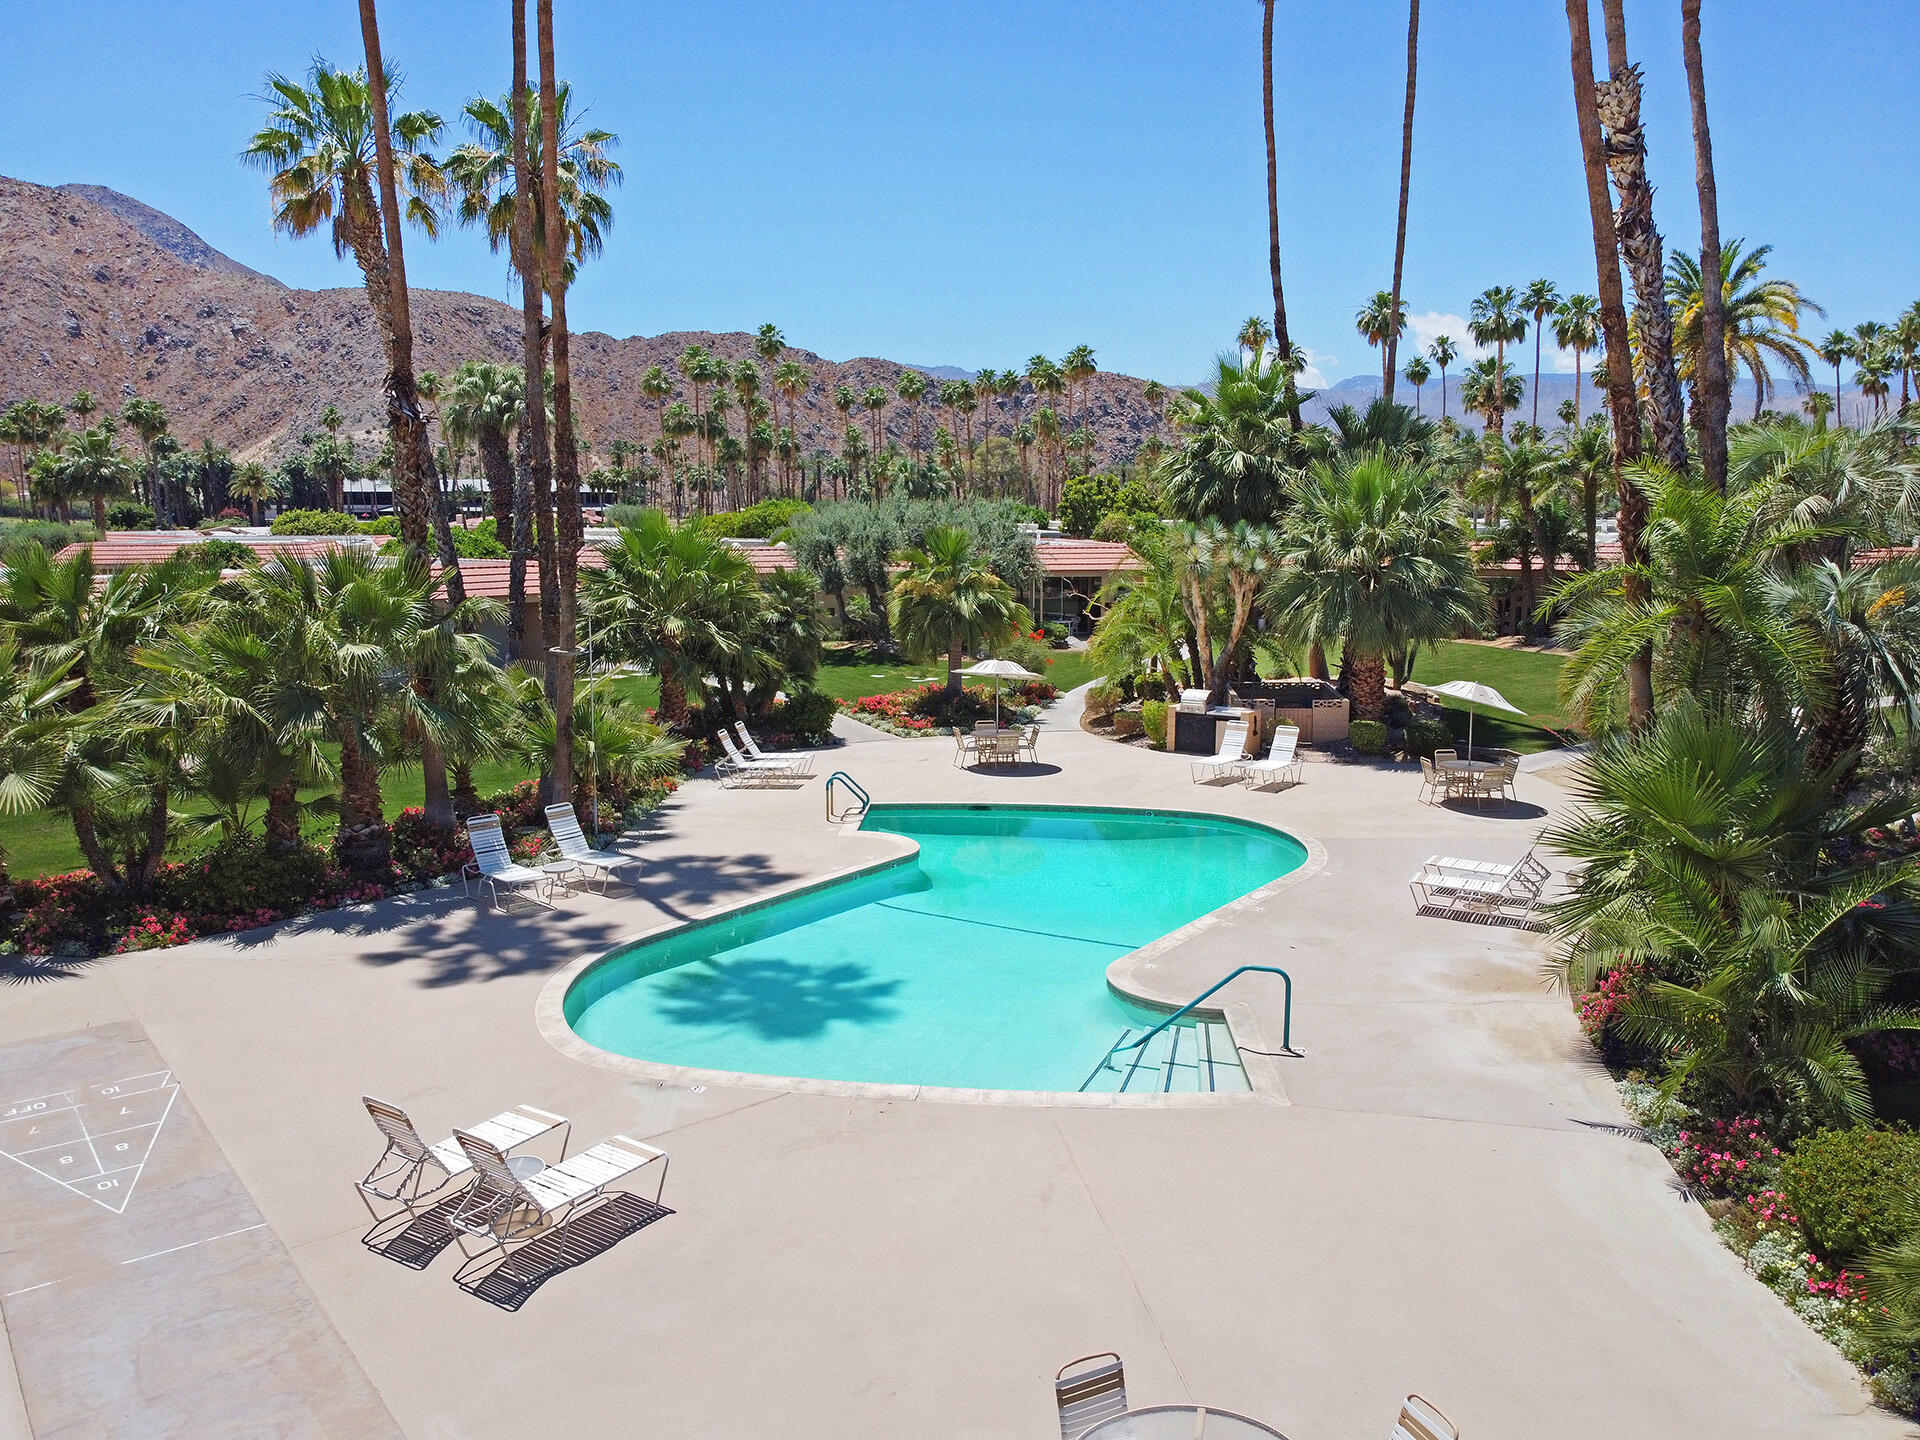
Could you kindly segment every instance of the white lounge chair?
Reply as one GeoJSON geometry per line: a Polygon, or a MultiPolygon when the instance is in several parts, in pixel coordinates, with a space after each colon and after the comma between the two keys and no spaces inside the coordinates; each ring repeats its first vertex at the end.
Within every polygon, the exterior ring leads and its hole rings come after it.
{"type": "Polygon", "coordinates": [[[515,1173],[502,1149],[473,1132],[455,1130],[454,1137],[475,1171],[473,1184],[448,1221],[455,1233],[484,1241],[477,1252],[461,1247],[468,1258],[456,1280],[472,1275],[494,1252],[503,1255],[511,1244],[533,1238],[570,1219],[580,1209],[606,1197],[608,1190],[656,1161],[661,1166],[654,1204],[663,1192],[668,1160],[666,1152],[619,1134],[559,1163],[524,1176],[515,1173]]]}
{"type": "Polygon", "coordinates": [[[1390,1440],[1459,1440],[1459,1429],[1437,1406],[1417,1394],[1407,1396],[1390,1440]]]}
{"type": "MultiPolygon", "coordinates": [[[[409,1210],[453,1180],[471,1175],[472,1165],[453,1136],[429,1146],[403,1109],[370,1096],[362,1096],[362,1103],[387,1144],[368,1174],[355,1187],[372,1215],[374,1199],[399,1205],[409,1210]]],[[[563,1127],[570,1136],[570,1120],[523,1104],[474,1126],[468,1133],[481,1136],[503,1153],[563,1127]]],[[[560,1151],[564,1158],[567,1137],[563,1134],[560,1151]]]]}
{"type": "Polygon", "coordinates": [[[1094,1426],[1126,1413],[1128,1406],[1123,1364],[1116,1352],[1102,1352],[1072,1360],[1057,1372],[1055,1384],[1056,1400],[1062,1440],[1076,1440],[1094,1426]]]}
{"type": "Polygon", "coordinates": [[[725,727],[721,727],[716,733],[725,755],[724,759],[716,761],[716,770],[723,784],[764,784],[780,780],[805,779],[787,761],[769,759],[756,760],[744,754],[725,727]]]}
{"type": "Polygon", "coordinates": [[[760,748],[743,722],[738,720],[733,727],[748,758],[785,764],[802,776],[812,775],[815,758],[811,752],[792,752],[776,755],[769,755],[760,748]]]}
{"type": "Polygon", "coordinates": [[[1249,727],[1245,721],[1235,721],[1226,725],[1219,750],[1212,756],[1191,763],[1193,783],[1216,778],[1224,774],[1233,775],[1243,760],[1249,727]]]}
{"type": "Polygon", "coordinates": [[[1544,883],[1550,876],[1551,872],[1544,862],[1535,857],[1534,850],[1531,846],[1519,860],[1511,864],[1465,859],[1448,856],[1431,856],[1424,863],[1423,869],[1456,872],[1472,877],[1504,881],[1516,874],[1539,883],[1544,883]]]}
{"type": "Polygon", "coordinates": [[[1432,910],[1473,919],[1509,919],[1525,922],[1539,905],[1546,876],[1544,866],[1535,861],[1524,873],[1517,868],[1506,874],[1483,874],[1460,868],[1445,868],[1432,864],[1424,865],[1409,882],[1420,914],[1432,910]]]}
{"type": "Polygon", "coordinates": [[[491,890],[495,904],[500,905],[500,886],[506,886],[510,895],[529,891],[535,903],[551,909],[551,902],[538,893],[543,885],[550,888],[550,877],[537,870],[521,865],[512,859],[499,816],[495,814],[469,816],[467,828],[474,859],[462,867],[463,891],[471,896],[470,879],[483,883],[491,890]]]}
{"type": "Polygon", "coordinates": [[[600,875],[600,893],[606,894],[610,883],[617,879],[626,882],[621,870],[640,865],[640,858],[634,855],[594,849],[590,843],[570,802],[544,807],[549,830],[561,857],[582,868],[600,875]]]}
{"type": "Polygon", "coordinates": [[[1286,726],[1276,731],[1267,757],[1246,760],[1236,767],[1236,774],[1251,786],[1257,787],[1283,780],[1298,784],[1300,780],[1300,761],[1297,751],[1299,732],[1298,727],[1286,726]]]}

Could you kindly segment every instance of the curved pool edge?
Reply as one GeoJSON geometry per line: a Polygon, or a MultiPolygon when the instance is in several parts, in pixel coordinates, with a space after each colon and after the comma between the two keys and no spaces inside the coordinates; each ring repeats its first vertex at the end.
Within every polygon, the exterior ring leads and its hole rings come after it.
{"type": "MultiPolygon", "coordinates": [[[[1244,1034],[1256,1050],[1264,1048],[1252,1009],[1240,1001],[1202,1010],[1207,1017],[1223,1020],[1243,1051],[1243,1065],[1253,1090],[1233,1093],[1132,1095],[1078,1092],[981,1089],[784,1076],[668,1064],[615,1054],[585,1040],[566,1021],[566,995],[587,972],[633,945],[706,926],[807,893],[912,862],[921,851],[917,840],[883,831],[864,831],[852,824],[833,827],[835,837],[858,833],[897,841],[898,852],[774,888],[737,903],[723,904],[690,919],[669,921],[633,933],[568,962],[548,979],[534,1002],[534,1022],[541,1036],[563,1056],[591,1066],[661,1086],[713,1086],[836,1097],[1043,1108],[1189,1108],[1239,1104],[1290,1105],[1273,1059],[1245,1053],[1244,1034]]],[[[1155,957],[1228,916],[1259,903],[1325,867],[1326,849],[1313,837],[1241,816],[1153,807],[1023,803],[1020,809],[1086,813],[1103,812],[1167,815],[1236,823],[1282,835],[1301,845],[1308,855],[1296,869],[1110,962],[1105,976],[1109,987],[1128,1000],[1170,1013],[1192,997],[1164,1002],[1149,985],[1136,990],[1116,981],[1116,971],[1139,956],[1155,957]]],[[[928,809],[976,810],[995,806],[966,802],[896,802],[871,806],[873,810],[928,809]]]]}

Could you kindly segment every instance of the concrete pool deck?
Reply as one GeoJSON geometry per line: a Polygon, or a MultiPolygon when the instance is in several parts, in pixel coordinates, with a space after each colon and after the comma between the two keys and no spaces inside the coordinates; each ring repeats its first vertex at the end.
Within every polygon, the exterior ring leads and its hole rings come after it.
{"type": "MultiPolygon", "coordinates": [[[[686,786],[637,843],[649,860],[634,894],[564,899],[555,913],[499,915],[441,891],[0,987],[0,1060],[111,1026],[150,1045],[216,1152],[197,1155],[163,1127],[126,1213],[77,1237],[65,1208],[90,1203],[17,1164],[0,1169],[10,1223],[2,1246],[37,1263],[118,1264],[121,1226],[212,1235],[188,1162],[228,1172],[262,1220],[257,1265],[285,1256],[284,1276],[234,1265],[223,1273],[243,1311],[269,1283],[288,1354],[343,1358],[260,1422],[262,1395],[285,1387],[231,1339],[213,1338],[192,1408],[87,1404],[108,1372],[148,1385],[152,1324],[95,1288],[0,1297],[22,1401],[11,1406],[0,1363],[0,1434],[216,1437],[400,1434],[419,1440],[536,1436],[1036,1437],[1057,1436],[1049,1380],[1074,1355],[1118,1349],[1135,1404],[1198,1402],[1255,1415],[1300,1440],[1385,1434],[1406,1391],[1432,1395],[1474,1440],[1617,1436],[1874,1437],[1916,1433],[1871,1405],[1850,1366],[1740,1269],[1652,1148],[1607,1132],[1624,1119],[1564,1000],[1539,984],[1540,936],[1414,915],[1405,879],[1429,852],[1514,858],[1565,793],[1523,770],[1524,814],[1439,810],[1418,804],[1416,771],[1308,760],[1303,785],[1273,793],[1191,785],[1185,759],[1129,749],[1062,726],[1042,735],[1041,772],[976,774],[954,768],[950,742],[861,736],[818,767],[848,769],[879,799],[1154,805],[1258,818],[1321,845],[1323,868],[1163,956],[1165,984],[1197,990],[1241,962],[1280,963],[1295,977],[1294,1059],[1278,1060],[1290,1104],[1148,1110],[971,1106],[647,1082],[565,1057],[537,1033],[533,1006],[553,973],[625,936],[885,854],[889,837],[836,833],[823,819],[820,778],[795,791],[686,786]],[[368,1254],[353,1186],[380,1148],[360,1094],[401,1103],[433,1137],[522,1101],[571,1117],[579,1145],[621,1131],[670,1151],[669,1215],[504,1312],[454,1287],[449,1256],[418,1272],[368,1254]],[[62,1351],[40,1343],[46,1325],[94,1341],[62,1351]],[[351,1422],[316,1401],[365,1407],[351,1422]]],[[[203,1281],[183,1266],[145,1281],[147,1305],[191,1306],[203,1281]]],[[[1278,1034],[1277,996],[1252,976],[1230,990],[1278,1034]]],[[[7,1068],[7,1102],[43,1091],[7,1068]]]]}

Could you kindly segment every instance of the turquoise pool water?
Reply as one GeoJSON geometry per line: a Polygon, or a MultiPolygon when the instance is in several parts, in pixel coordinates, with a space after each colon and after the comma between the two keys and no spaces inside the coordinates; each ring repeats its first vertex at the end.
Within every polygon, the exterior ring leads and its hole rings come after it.
{"type": "Polygon", "coordinates": [[[1103,976],[1109,962],[1299,867],[1307,852],[1292,836],[1262,826],[1211,817],[1148,811],[1008,807],[875,805],[861,828],[910,836],[921,846],[916,859],[616,951],[581,975],[565,996],[565,1018],[583,1039],[616,1054],[671,1064],[785,1076],[952,1087],[1030,1090],[1075,1090],[1122,1030],[1144,1017],[1109,991],[1103,976]]]}

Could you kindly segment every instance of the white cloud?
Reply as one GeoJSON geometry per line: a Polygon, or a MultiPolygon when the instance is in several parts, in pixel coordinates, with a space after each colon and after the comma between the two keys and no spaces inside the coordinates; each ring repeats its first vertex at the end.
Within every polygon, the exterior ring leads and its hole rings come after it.
{"type": "Polygon", "coordinates": [[[1311,347],[1299,346],[1308,361],[1305,368],[1301,371],[1297,382],[1302,388],[1317,389],[1327,388],[1329,382],[1321,366],[1325,366],[1336,370],[1340,367],[1337,357],[1317,351],[1311,347]]]}

